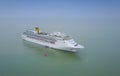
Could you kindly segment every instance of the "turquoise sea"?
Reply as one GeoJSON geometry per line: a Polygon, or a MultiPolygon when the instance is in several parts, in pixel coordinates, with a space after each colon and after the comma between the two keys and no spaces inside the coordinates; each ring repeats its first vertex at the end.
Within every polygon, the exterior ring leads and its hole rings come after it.
{"type": "Polygon", "coordinates": [[[120,20],[118,19],[99,18],[89,19],[50,19],[30,18],[0,18],[0,76],[119,76],[120,74],[120,20]],[[37,47],[29,44],[25,42],[21,39],[21,34],[27,29],[32,29],[37,26],[41,29],[39,30],[49,32],[59,31],[72,36],[75,40],[77,42],[85,46],[85,48],[83,49],[78,50],[78,52],[74,53],[63,51],[48,48],[44,47],[37,47]]]}

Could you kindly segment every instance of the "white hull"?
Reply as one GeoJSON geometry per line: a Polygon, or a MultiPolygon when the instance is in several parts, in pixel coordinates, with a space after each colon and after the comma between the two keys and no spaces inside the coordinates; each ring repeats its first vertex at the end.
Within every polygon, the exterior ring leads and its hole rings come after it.
{"type": "Polygon", "coordinates": [[[30,42],[35,43],[39,45],[40,45],[52,48],[56,49],[69,51],[74,52],[76,52],[78,49],[83,48],[84,48],[84,47],[80,45],[76,46],[73,46],[68,43],[68,41],[59,41],[59,40],[54,43],[56,44],[53,44],[46,42],[34,39],[30,38],[29,39],[26,35],[22,35],[22,39],[23,39],[30,42]]]}

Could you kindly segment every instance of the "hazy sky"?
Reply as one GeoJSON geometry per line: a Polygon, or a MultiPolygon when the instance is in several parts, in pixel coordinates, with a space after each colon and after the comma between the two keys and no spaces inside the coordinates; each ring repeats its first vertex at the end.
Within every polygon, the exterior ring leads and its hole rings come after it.
{"type": "Polygon", "coordinates": [[[0,0],[0,16],[1,18],[8,17],[16,17],[20,18],[18,17],[37,18],[35,17],[40,18],[120,18],[120,0],[0,0]]]}

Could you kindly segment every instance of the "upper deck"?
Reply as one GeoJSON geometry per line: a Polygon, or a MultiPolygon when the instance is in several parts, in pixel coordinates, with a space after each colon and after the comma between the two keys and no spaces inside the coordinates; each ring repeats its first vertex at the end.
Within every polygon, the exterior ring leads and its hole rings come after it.
{"type": "Polygon", "coordinates": [[[22,34],[28,35],[34,37],[42,38],[55,41],[58,40],[68,40],[73,39],[71,37],[60,32],[47,33],[45,32],[36,33],[35,31],[31,30],[28,30],[22,34]]]}

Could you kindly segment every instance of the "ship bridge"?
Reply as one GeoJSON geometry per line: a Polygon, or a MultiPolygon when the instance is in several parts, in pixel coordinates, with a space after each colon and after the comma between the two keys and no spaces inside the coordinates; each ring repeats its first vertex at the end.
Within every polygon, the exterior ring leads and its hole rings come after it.
{"type": "Polygon", "coordinates": [[[55,38],[64,40],[68,40],[73,39],[68,35],[66,35],[60,32],[56,32],[49,34],[55,37],[55,38]]]}

